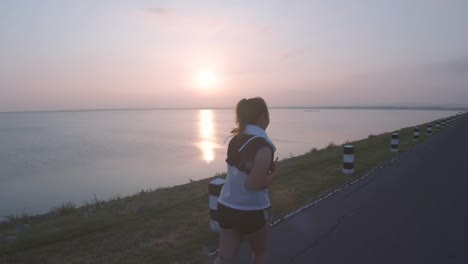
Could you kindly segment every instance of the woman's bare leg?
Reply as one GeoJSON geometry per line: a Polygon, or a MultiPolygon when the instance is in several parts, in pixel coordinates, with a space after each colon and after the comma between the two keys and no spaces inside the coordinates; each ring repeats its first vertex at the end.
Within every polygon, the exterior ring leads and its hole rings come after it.
{"type": "Polygon", "coordinates": [[[226,229],[220,228],[220,235],[219,252],[214,264],[233,264],[237,256],[240,246],[242,242],[242,238],[240,234],[236,231],[232,229],[226,229]]]}
{"type": "Polygon", "coordinates": [[[263,228],[251,234],[245,236],[245,238],[249,243],[253,253],[252,259],[252,263],[255,264],[265,264],[267,260],[268,238],[270,226],[269,228],[269,222],[267,222],[263,228]]]}

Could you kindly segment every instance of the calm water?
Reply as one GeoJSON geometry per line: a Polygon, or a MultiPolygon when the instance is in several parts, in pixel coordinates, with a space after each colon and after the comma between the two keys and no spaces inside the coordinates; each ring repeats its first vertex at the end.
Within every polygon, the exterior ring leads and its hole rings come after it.
{"type": "MultiPolygon", "coordinates": [[[[92,200],[95,194],[100,199],[108,200],[118,195],[124,196],[134,194],[139,190],[188,183],[190,178],[194,180],[212,176],[217,172],[225,171],[225,153],[228,142],[224,143],[234,125],[234,110],[148,110],[144,111],[115,111],[0,114],[0,215],[21,214],[25,212],[31,214],[43,213],[63,202],[73,202],[77,204],[92,200]]],[[[394,130],[448,116],[457,113],[448,111],[384,110],[324,110],[272,109],[271,114],[271,124],[267,131],[278,148],[277,156],[281,159],[294,155],[301,155],[313,147],[322,148],[332,141],[337,144],[366,137],[371,133],[375,134],[394,130]]]]}

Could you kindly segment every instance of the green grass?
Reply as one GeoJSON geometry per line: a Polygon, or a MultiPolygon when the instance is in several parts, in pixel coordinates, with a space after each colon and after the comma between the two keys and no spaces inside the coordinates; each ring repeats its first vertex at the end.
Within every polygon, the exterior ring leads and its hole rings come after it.
{"type": "MultiPolygon", "coordinates": [[[[0,263],[186,263],[191,260],[195,263],[210,263],[210,258],[206,256],[210,249],[216,248],[218,235],[209,232],[208,184],[213,178],[226,175],[221,174],[211,178],[191,182],[183,185],[151,191],[142,191],[136,195],[104,202],[96,199],[91,203],[81,207],[64,203],[55,208],[48,215],[36,217],[24,216],[10,216],[8,221],[0,225],[0,263]],[[17,229],[23,223],[28,224],[28,228],[18,233],[17,229]],[[6,241],[2,238],[13,235],[17,238],[12,241],[6,241]]],[[[394,132],[400,133],[400,153],[406,151],[417,143],[412,141],[414,128],[410,127],[348,143],[355,145],[355,172],[353,176],[342,175],[342,146],[332,144],[321,150],[314,149],[303,155],[279,161],[279,174],[270,188],[273,218],[278,218],[312,201],[321,195],[347,182],[356,178],[394,156],[390,151],[390,135],[394,132]]],[[[421,132],[420,143],[428,138],[424,126],[420,124],[421,132]]],[[[433,136],[440,132],[433,129],[433,136]]]]}

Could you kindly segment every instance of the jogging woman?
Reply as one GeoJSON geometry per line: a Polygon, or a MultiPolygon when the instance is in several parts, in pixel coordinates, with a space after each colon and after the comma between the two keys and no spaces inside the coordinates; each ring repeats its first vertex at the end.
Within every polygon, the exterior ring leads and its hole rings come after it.
{"type": "Polygon", "coordinates": [[[276,148],[269,138],[265,131],[270,123],[268,108],[264,100],[259,97],[239,100],[236,109],[236,119],[237,127],[231,131],[233,137],[229,143],[227,155],[227,176],[218,201],[217,216],[220,227],[220,235],[219,254],[214,263],[222,264],[233,263],[237,256],[241,244],[245,239],[249,243],[253,253],[252,262],[256,264],[266,263],[270,215],[269,214],[270,203],[268,187],[272,182],[275,176],[276,163],[273,159],[276,148]]]}

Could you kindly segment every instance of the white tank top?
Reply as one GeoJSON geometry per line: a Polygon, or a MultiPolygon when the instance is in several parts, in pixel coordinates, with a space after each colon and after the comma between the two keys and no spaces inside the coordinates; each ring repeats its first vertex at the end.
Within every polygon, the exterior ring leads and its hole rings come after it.
{"type": "Polygon", "coordinates": [[[262,210],[271,207],[269,196],[269,189],[259,190],[254,190],[247,188],[247,173],[246,173],[238,169],[234,166],[227,165],[227,174],[226,181],[221,191],[218,201],[224,205],[235,209],[242,210],[262,210]]]}
{"type": "MultiPolygon", "coordinates": [[[[269,189],[255,190],[248,188],[247,179],[249,176],[246,172],[236,167],[232,162],[228,162],[227,169],[227,174],[226,181],[221,191],[218,201],[219,202],[224,205],[234,209],[251,211],[254,210],[263,210],[271,207],[269,196],[269,189]]],[[[240,151],[254,139],[260,136],[253,136],[244,143],[242,145],[239,149],[237,149],[238,145],[230,151],[240,151]]],[[[228,149],[228,157],[229,155],[229,147],[228,149]]]]}

